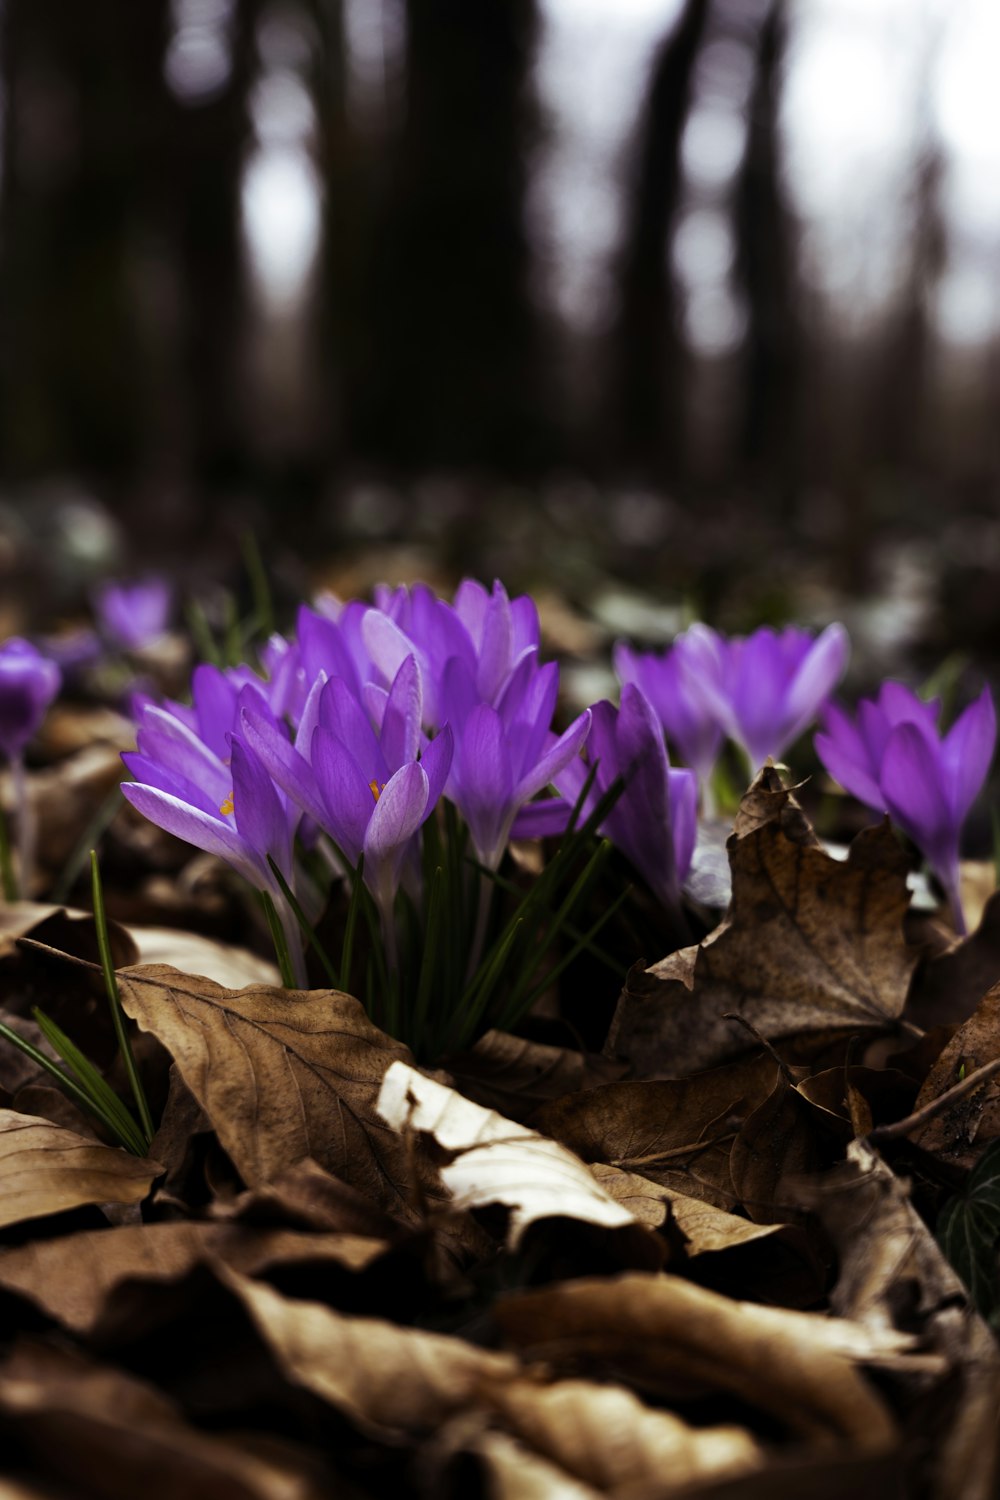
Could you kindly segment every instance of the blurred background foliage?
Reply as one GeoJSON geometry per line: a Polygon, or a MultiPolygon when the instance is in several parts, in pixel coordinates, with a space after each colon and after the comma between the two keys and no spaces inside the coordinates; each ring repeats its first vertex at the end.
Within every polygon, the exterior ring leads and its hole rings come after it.
{"type": "Polygon", "coordinates": [[[808,621],[839,612],[874,640],[919,639],[930,659],[955,646],[989,653],[999,637],[1000,327],[1000,98],[994,85],[1000,18],[995,0],[87,0],[4,0],[0,12],[0,566],[11,596],[68,605],[78,573],[117,561],[211,573],[237,557],[239,533],[252,525],[278,572],[336,558],[336,579],[360,547],[422,546],[428,567],[503,573],[512,585],[549,583],[577,599],[619,580],[737,625],[793,611],[808,621]]]}

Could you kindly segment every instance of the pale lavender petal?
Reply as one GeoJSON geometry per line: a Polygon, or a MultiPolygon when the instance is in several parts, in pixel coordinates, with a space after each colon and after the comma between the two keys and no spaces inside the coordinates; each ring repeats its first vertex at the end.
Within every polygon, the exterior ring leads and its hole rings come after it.
{"type": "Polygon", "coordinates": [[[486,616],[490,601],[490,595],[481,582],[467,577],[459,585],[454,596],[454,610],[467,630],[478,653],[482,640],[486,616]]]}
{"type": "Polygon", "coordinates": [[[996,740],[996,715],[991,693],[985,687],[978,699],[968,706],[945,737],[942,747],[942,762],[953,812],[959,823],[963,820],[980,792],[992,762],[996,740]]]}
{"type": "Polygon", "coordinates": [[[225,825],[221,820],[187,804],[157,788],[124,782],[121,791],[128,801],[151,822],[182,840],[226,861],[257,888],[264,888],[269,881],[259,862],[236,830],[225,825]]]}
{"type": "Polygon", "coordinates": [[[322,691],[328,680],[326,673],[321,671],[317,676],[310,689],[305,701],[294,742],[296,749],[307,758],[311,748],[312,735],[319,722],[319,707],[322,691]]]}
{"type": "Polygon", "coordinates": [[[579,753],[587,739],[591,727],[592,711],[588,709],[583,712],[541,757],[533,767],[529,768],[521,778],[514,790],[513,800],[519,806],[529,800],[555,780],[563,770],[579,753]]]}
{"type": "Polygon", "coordinates": [[[135,752],[125,752],[120,756],[134,781],[166,792],[181,801],[200,809],[213,817],[220,816],[221,807],[215,804],[200,785],[145,755],[135,752]]]}
{"type": "Polygon", "coordinates": [[[406,658],[416,652],[415,644],[399,627],[393,620],[379,610],[371,609],[364,616],[361,629],[363,641],[374,666],[387,684],[392,682],[406,658]]]}
{"type": "Polygon", "coordinates": [[[846,669],[849,653],[849,638],[842,624],[834,623],[827,627],[810,647],[789,686],[784,706],[781,738],[776,744],[774,754],[780,754],[804,732],[827,700],[846,669]]]}
{"type": "Polygon", "coordinates": [[[540,647],[540,625],[537,607],[533,599],[527,595],[522,595],[511,601],[511,608],[513,627],[513,651],[516,660],[528,649],[540,647]]]}
{"type": "Polygon", "coordinates": [[[428,779],[419,762],[410,762],[399,769],[390,779],[381,793],[370,819],[364,841],[366,870],[370,860],[380,863],[396,855],[419,828],[423,820],[428,798],[428,779]]]}
{"type": "Polygon", "coordinates": [[[420,669],[415,656],[410,654],[401,665],[390,688],[383,717],[380,743],[386,766],[390,771],[394,771],[404,764],[416,759],[419,747],[422,718],[422,685],[420,669]]]}
{"type": "Polygon", "coordinates": [[[156,707],[149,707],[144,712],[142,721],[137,730],[137,745],[139,750],[154,760],[158,760],[202,786],[208,796],[218,803],[224,801],[231,787],[231,777],[228,769],[216,754],[211,751],[193,730],[172,715],[156,707]]]}
{"type": "Polygon", "coordinates": [[[484,616],[476,678],[477,688],[483,700],[492,703],[496,698],[510,670],[513,641],[513,626],[509,600],[501,585],[496,583],[484,616]]]}

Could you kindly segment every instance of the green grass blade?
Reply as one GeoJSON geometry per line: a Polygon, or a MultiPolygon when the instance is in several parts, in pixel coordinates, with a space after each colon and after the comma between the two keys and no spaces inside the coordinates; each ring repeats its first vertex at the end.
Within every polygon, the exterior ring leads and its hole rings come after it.
{"type": "Polygon", "coordinates": [[[272,593],[256,533],[248,529],[242,534],[241,543],[244,564],[251,586],[257,628],[266,641],[276,630],[272,593]]]}
{"type": "Polygon", "coordinates": [[[114,1134],[118,1134],[111,1121],[107,1118],[84,1088],[72,1077],[67,1074],[45,1054],[35,1047],[12,1028],[0,1022],[0,1036],[9,1042],[37,1065],[47,1072],[77,1105],[100,1120],[114,1134]]]}
{"type": "Polygon", "coordinates": [[[287,938],[277,913],[273,900],[267,891],[258,891],[258,896],[267,921],[283,986],[287,990],[298,989],[287,938]]]}
{"type": "Polygon", "coordinates": [[[35,1006],[33,1016],[46,1039],[63,1062],[70,1068],[87,1099],[87,1109],[103,1122],[127,1149],[140,1156],[147,1155],[148,1143],[129,1111],[98,1070],[53,1020],[35,1006]]]}
{"type": "Polygon", "coordinates": [[[99,866],[96,851],[91,850],[93,907],[98,943],[106,989],[116,1036],[148,1147],[156,1133],[148,1103],[132,1050],[125,1023],[111,951],[99,866]]]}

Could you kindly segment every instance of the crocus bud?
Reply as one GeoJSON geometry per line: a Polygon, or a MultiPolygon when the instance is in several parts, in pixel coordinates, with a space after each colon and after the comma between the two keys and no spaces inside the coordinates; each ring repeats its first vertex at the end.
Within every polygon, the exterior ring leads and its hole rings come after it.
{"type": "Polygon", "coordinates": [[[19,757],[40,726],[49,705],[59,691],[61,680],[59,668],[26,640],[14,636],[0,647],[0,750],[9,760],[19,757]]]}

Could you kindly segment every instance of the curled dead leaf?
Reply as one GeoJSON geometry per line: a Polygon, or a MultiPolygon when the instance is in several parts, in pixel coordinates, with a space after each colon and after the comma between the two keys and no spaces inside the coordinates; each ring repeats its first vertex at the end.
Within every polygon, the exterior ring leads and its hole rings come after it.
{"type": "Polygon", "coordinates": [[[845,861],[838,861],[819,847],[773,768],[766,768],[745,797],[743,818],[728,845],[734,886],[727,919],[698,946],[679,951],[646,971],[630,975],[613,1022],[608,1047],[645,1075],[684,1075],[725,1061],[749,1049],[747,1033],[729,1014],[745,1017],[766,1039],[795,1045],[804,1056],[840,1036],[890,1031],[897,1028],[917,956],[904,942],[903,919],[909,902],[906,859],[886,821],[857,835],[845,861]]]}
{"type": "Polygon", "coordinates": [[[911,1340],[894,1333],[876,1334],[856,1323],[733,1301],[673,1276],[630,1273],[613,1279],[583,1280],[516,1295],[499,1304],[495,1315],[507,1339],[529,1357],[572,1361],[575,1368],[590,1361],[632,1382],[689,1395],[699,1389],[728,1391],[772,1415],[802,1437],[828,1446],[846,1442],[864,1451],[890,1449],[897,1435],[888,1407],[856,1366],[909,1347],[911,1340]]]}
{"type": "MultiPolygon", "coordinates": [[[[510,1210],[507,1244],[516,1249],[527,1229],[537,1221],[564,1217],[610,1230],[641,1229],[633,1215],[602,1190],[583,1163],[558,1143],[482,1107],[399,1061],[387,1070],[377,1107],[382,1117],[398,1131],[411,1130],[428,1133],[453,1158],[439,1169],[441,1178],[459,1208],[472,1209],[500,1203],[510,1210]]],[[[656,1242],[643,1239],[647,1251],[656,1242]]]]}

